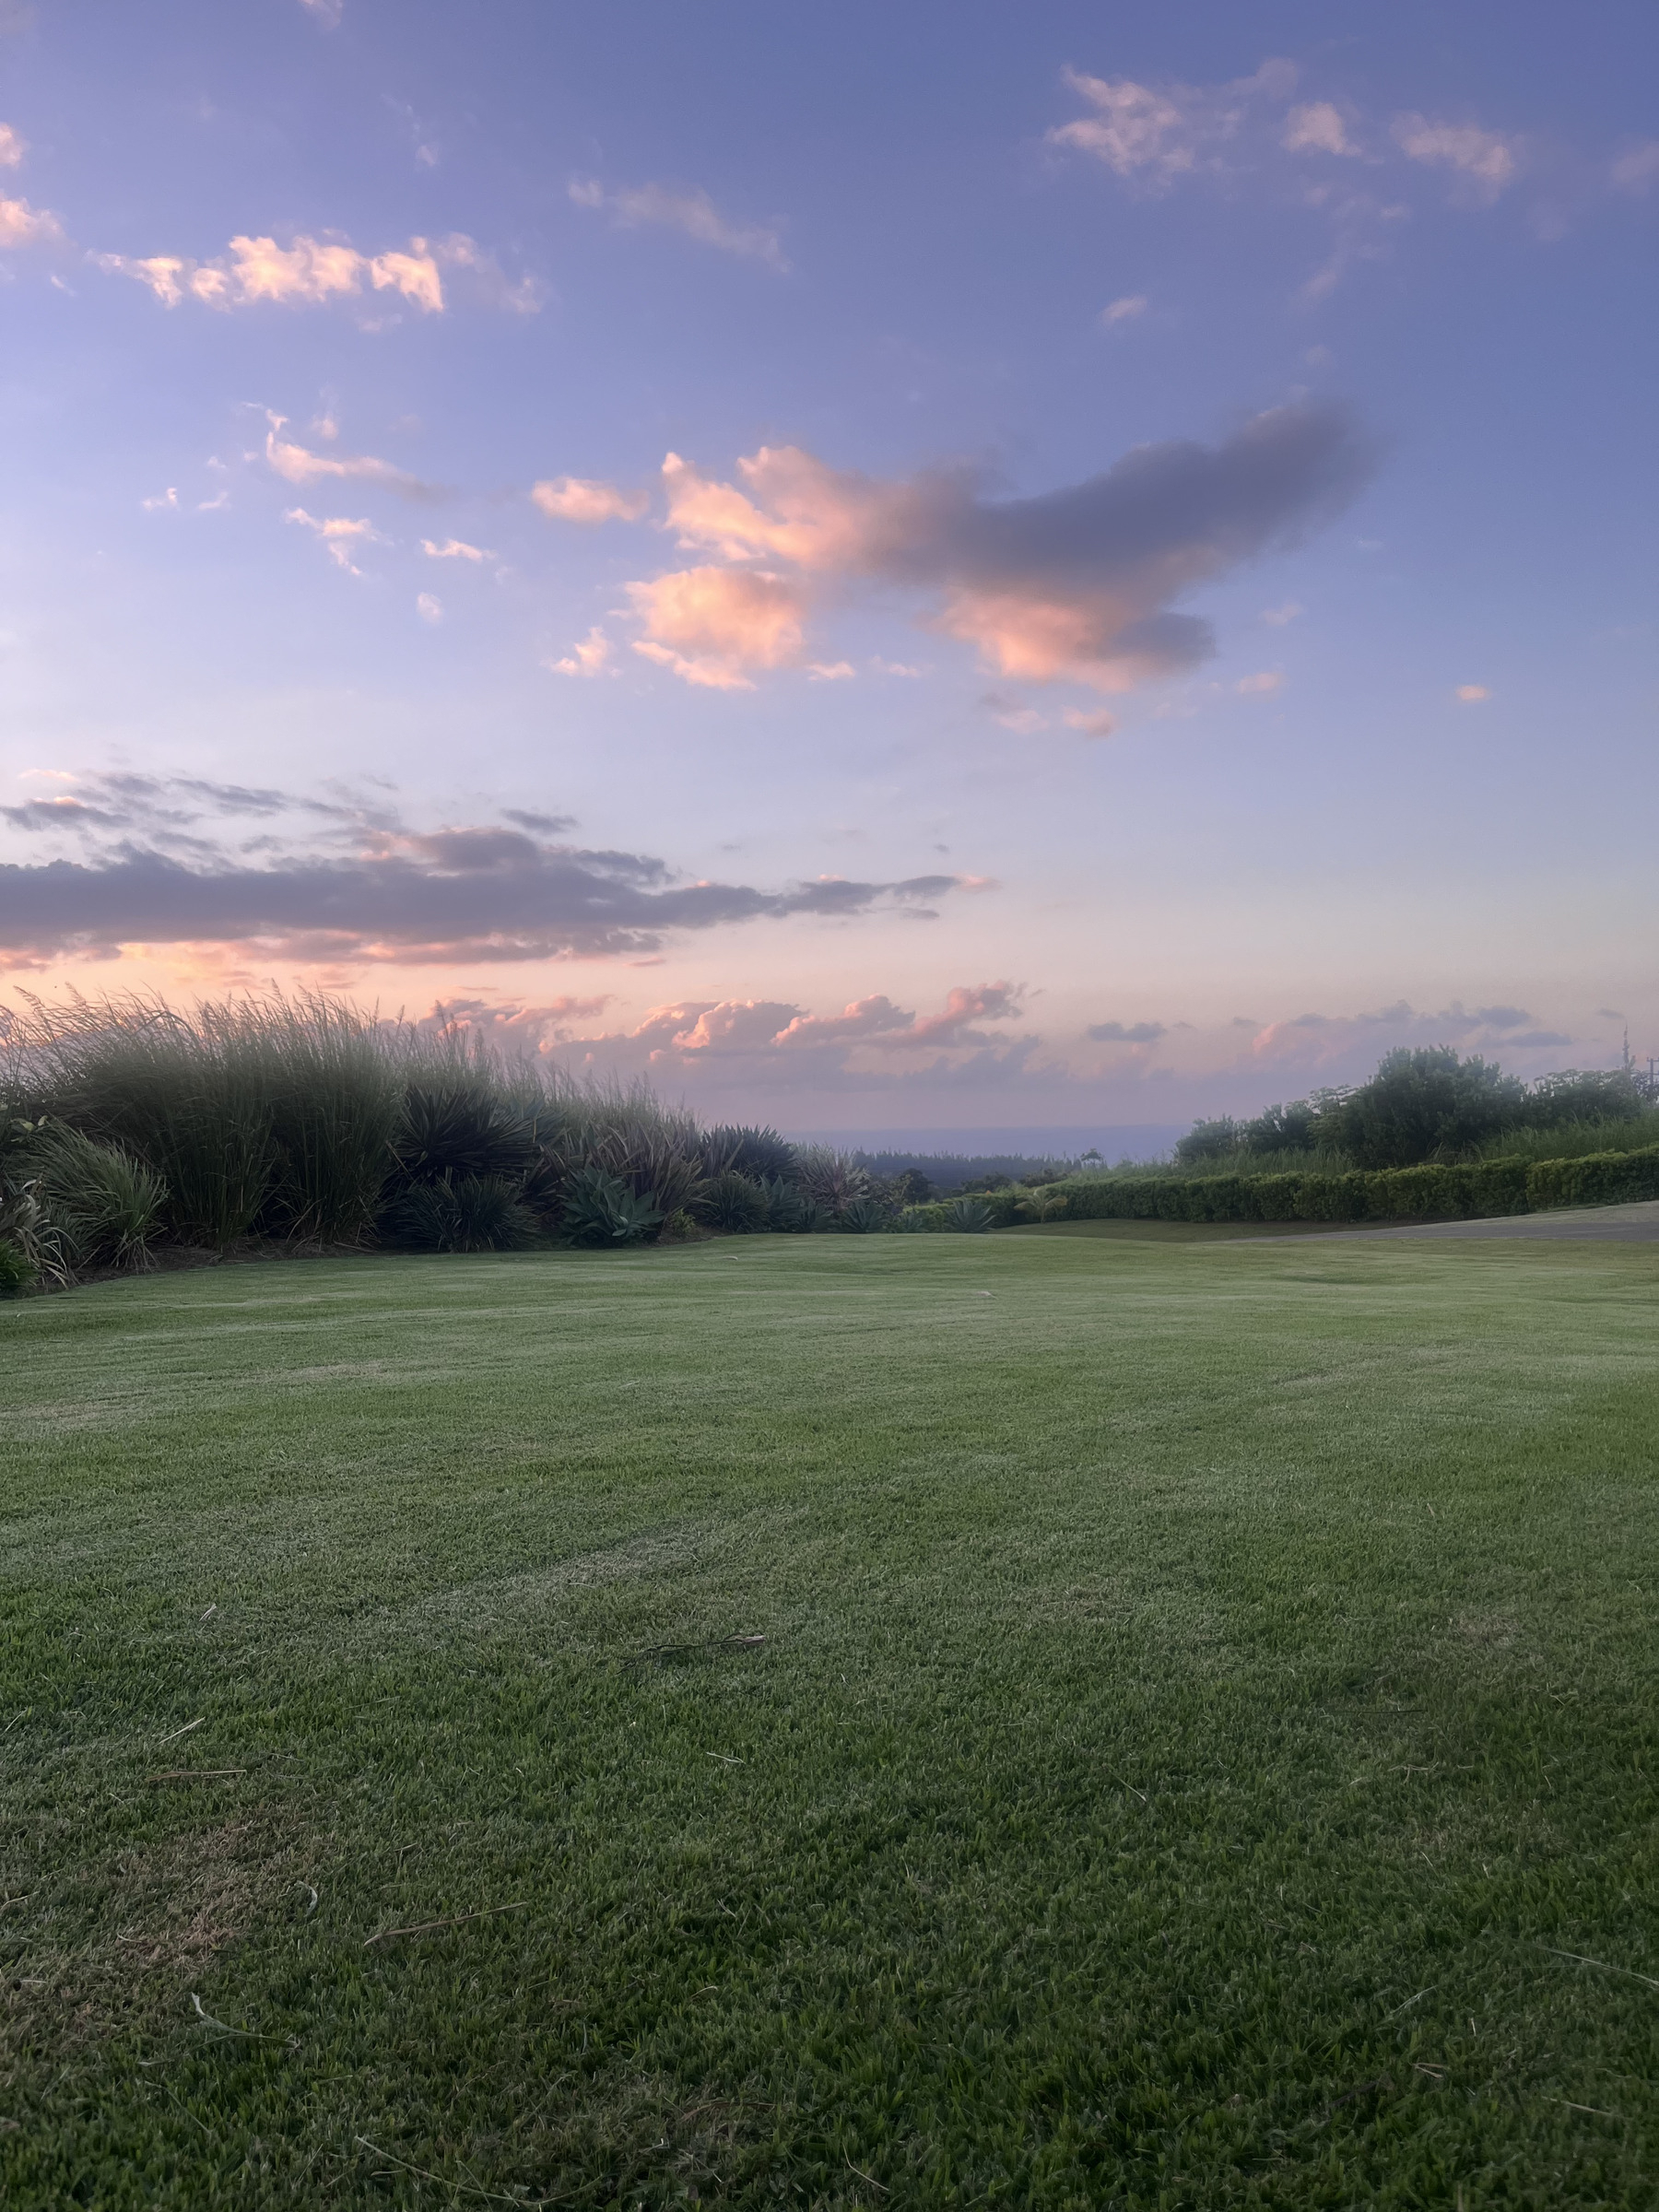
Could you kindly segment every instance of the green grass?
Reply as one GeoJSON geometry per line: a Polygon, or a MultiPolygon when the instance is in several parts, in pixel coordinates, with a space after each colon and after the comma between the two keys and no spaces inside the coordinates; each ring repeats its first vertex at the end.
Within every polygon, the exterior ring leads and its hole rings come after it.
{"type": "Polygon", "coordinates": [[[606,2206],[1631,2207],[1654,2202],[1659,1947],[1653,1926],[1653,1338],[1659,1250],[1630,1245],[1157,1243],[1010,1236],[740,1239],[669,1252],[306,1263],[120,1281],[0,1308],[3,1488],[0,2199],[34,2207],[606,2206]]]}

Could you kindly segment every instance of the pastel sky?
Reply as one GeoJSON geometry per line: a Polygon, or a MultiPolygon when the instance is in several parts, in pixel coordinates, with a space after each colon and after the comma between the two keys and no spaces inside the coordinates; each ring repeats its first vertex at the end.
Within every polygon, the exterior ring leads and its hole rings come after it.
{"type": "Polygon", "coordinates": [[[0,993],[319,985],[419,1018],[441,1003],[503,1042],[797,1132],[1177,1124],[1356,1077],[1395,1042],[1450,1041],[1530,1074],[1659,1050],[1654,853],[1655,50],[1649,0],[1123,4],[620,0],[43,0],[0,9],[0,390],[8,464],[0,512],[0,993]]]}

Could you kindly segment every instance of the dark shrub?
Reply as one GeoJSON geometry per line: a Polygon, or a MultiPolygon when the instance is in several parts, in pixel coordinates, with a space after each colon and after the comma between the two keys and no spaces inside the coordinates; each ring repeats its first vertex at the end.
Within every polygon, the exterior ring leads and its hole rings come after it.
{"type": "Polygon", "coordinates": [[[711,1127],[702,1136],[701,1147],[704,1176],[711,1179],[726,1170],[733,1170],[758,1182],[793,1175],[795,1149],[772,1127],[723,1124],[711,1127]]]}
{"type": "Polygon", "coordinates": [[[730,1167],[705,1182],[694,1197],[690,1208],[695,1218],[710,1226],[732,1233],[751,1233],[768,1228],[770,1208],[767,1190],[730,1167]]]}
{"type": "Polygon", "coordinates": [[[535,1133],[526,1119],[486,1080],[464,1071],[450,1078],[423,1078],[411,1084],[405,1094],[394,1150],[402,1178],[409,1183],[426,1183],[460,1177],[503,1177],[523,1180],[535,1159],[535,1133]]]}
{"type": "Polygon", "coordinates": [[[487,1253],[521,1249],[534,1241],[535,1221],[520,1200],[516,1182],[506,1176],[463,1176],[453,1181],[413,1183],[394,1201],[383,1222],[389,1241],[411,1250],[450,1253],[487,1253]]]}
{"type": "Polygon", "coordinates": [[[8,1238],[0,1237],[0,1299],[17,1296],[34,1277],[35,1270],[19,1247],[8,1238]]]}

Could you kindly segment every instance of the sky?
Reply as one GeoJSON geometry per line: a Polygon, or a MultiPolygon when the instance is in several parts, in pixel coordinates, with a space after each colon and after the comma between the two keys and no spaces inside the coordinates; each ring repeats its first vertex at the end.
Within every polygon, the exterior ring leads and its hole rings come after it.
{"type": "Polygon", "coordinates": [[[0,4],[0,1007],[37,995],[320,989],[789,1133],[1171,1128],[1361,1078],[1395,1044],[1451,1043],[1528,1076],[1659,1053],[1654,725],[1656,43],[1647,5],[1193,0],[1178,8],[998,0],[784,9],[755,0],[241,0],[0,4]]]}

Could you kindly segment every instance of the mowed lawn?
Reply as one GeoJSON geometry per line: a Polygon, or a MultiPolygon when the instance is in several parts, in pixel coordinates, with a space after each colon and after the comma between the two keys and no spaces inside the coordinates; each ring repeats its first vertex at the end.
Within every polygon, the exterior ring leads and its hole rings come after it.
{"type": "Polygon", "coordinates": [[[1659,1954],[1654,1900],[1659,1246],[1288,1240],[1267,1244],[999,1236],[738,1239],[659,1253],[274,1264],[115,1283],[0,1307],[4,2038],[0,2050],[0,2197],[19,2207],[708,2204],[896,2206],[1637,2206],[1656,2201],[1659,1954]]]}

